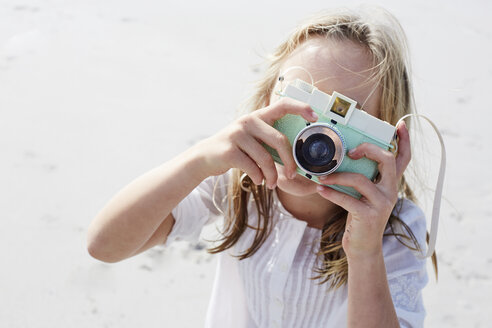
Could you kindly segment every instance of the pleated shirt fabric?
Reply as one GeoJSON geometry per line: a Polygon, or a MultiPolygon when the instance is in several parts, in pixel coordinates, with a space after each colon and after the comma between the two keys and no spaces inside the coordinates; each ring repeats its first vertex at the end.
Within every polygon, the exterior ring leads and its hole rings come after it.
{"type": "MultiPolygon", "coordinates": [[[[347,319],[347,286],[334,290],[328,290],[328,284],[318,284],[319,280],[308,279],[315,275],[314,268],[321,267],[321,259],[316,256],[322,231],[308,226],[306,222],[295,218],[284,208],[274,192],[274,210],[272,231],[264,243],[254,255],[243,260],[239,260],[231,255],[241,254],[251,246],[256,231],[248,227],[234,247],[218,254],[218,264],[205,324],[205,328],[244,328],[277,327],[290,328],[345,327],[347,319]]],[[[383,252],[390,291],[401,327],[422,327],[425,315],[421,291],[428,281],[425,261],[416,257],[416,253],[403,245],[393,236],[383,237],[383,252]]],[[[172,212],[176,222],[166,241],[165,246],[176,240],[198,241],[203,227],[222,218],[229,173],[217,177],[211,177],[205,180],[185,198],[178,205],[172,212]]],[[[401,207],[399,217],[411,228],[421,247],[425,250],[426,225],[425,218],[421,210],[409,200],[400,200],[397,206],[401,207]]],[[[254,200],[248,203],[249,225],[256,226],[258,219],[254,200]]]]}

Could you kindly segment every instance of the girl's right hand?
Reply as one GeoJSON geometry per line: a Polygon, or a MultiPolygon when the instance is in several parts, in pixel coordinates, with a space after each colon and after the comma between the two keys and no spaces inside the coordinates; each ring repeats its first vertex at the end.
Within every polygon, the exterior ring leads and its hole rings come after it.
{"type": "Polygon", "coordinates": [[[216,134],[200,142],[197,146],[204,159],[204,168],[207,176],[223,174],[231,168],[238,168],[247,173],[255,184],[261,184],[264,178],[267,186],[271,189],[275,189],[278,175],[272,156],[263,146],[262,142],[276,149],[286,169],[288,178],[295,179],[297,167],[292,155],[291,145],[286,136],[273,127],[274,122],[287,114],[301,115],[307,121],[314,122],[319,118],[309,105],[289,98],[283,98],[268,106],[252,112],[238,119],[216,134]]]}

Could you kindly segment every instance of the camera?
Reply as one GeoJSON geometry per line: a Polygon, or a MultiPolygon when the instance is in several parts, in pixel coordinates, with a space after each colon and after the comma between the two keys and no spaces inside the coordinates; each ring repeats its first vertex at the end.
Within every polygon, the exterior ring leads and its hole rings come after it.
{"type": "MultiPolygon", "coordinates": [[[[358,160],[353,160],[346,156],[347,151],[367,142],[396,153],[397,146],[396,133],[396,128],[390,124],[375,117],[356,107],[357,102],[337,92],[330,95],[321,91],[312,85],[301,80],[297,79],[288,84],[284,90],[278,92],[279,96],[292,98],[308,104],[320,116],[316,123],[307,122],[301,116],[288,114],[275,122],[274,128],[286,135],[292,146],[293,156],[297,165],[297,173],[320,184],[318,177],[330,174],[334,172],[353,172],[362,174],[371,180],[375,179],[378,173],[377,163],[365,157],[358,160]]],[[[340,185],[326,185],[332,188],[357,198],[361,196],[354,188],[340,185]]],[[[283,164],[275,149],[264,145],[276,162],[283,164]]]]}

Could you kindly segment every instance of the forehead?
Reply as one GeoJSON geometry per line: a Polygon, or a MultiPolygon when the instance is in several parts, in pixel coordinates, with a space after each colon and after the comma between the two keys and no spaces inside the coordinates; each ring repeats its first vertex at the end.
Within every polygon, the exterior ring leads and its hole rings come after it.
{"type": "MultiPolygon", "coordinates": [[[[281,67],[281,72],[286,70],[290,67],[299,66],[307,70],[312,76],[316,87],[322,91],[331,94],[334,90],[357,101],[364,110],[375,116],[379,116],[379,111],[380,91],[377,86],[373,81],[367,81],[373,71],[372,57],[366,48],[351,41],[339,41],[318,37],[309,40],[300,45],[286,60],[281,67]]],[[[291,69],[284,76],[286,82],[299,78],[310,83],[309,75],[302,70],[298,69],[291,69]]]]}

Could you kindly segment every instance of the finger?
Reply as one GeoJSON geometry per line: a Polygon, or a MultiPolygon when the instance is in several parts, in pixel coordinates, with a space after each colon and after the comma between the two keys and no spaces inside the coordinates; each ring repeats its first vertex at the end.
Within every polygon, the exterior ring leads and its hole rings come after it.
{"type": "Polygon", "coordinates": [[[255,162],[246,154],[240,150],[235,152],[234,156],[234,160],[232,161],[233,167],[238,168],[247,174],[256,185],[261,184],[264,178],[261,170],[255,162]]]}
{"type": "Polygon", "coordinates": [[[339,173],[334,173],[327,176],[320,177],[320,181],[324,184],[337,185],[351,187],[355,189],[371,203],[374,204],[378,204],[379,200],[382,199],[383,195],[381,191],[377,188],[375,184],[362,174],[349,172],[343,172],[339,173]]]}
{"type": "Polygon", "coordinates": [[[257,111],[257,115],[264,121],[271,126],[277,120],[281,118],[287,114],[299,115],[303,117],[307,121],[313,122],[317,121],[318,117],[312,108],[307,104],[294,99],[288,98],[283,98],[276,102],[271,105],[257,111]]]}
{"type": "Polygon", "coordinates": [[[408,165],[411,159],[411,149],[409,133],[404,120],[397,127],[397,133],[399,138],[398,145],[398,155],[396,158],[396,175],[399,180],[403,175],[403,173],[408,165]]]}
{"type": "Polygon", "coordinates": [[[367,205],[351,196],[342,192],[340,192],[329,187],[318,185],[317,188],[318,193],[324,198],[343,208],[350,213],[364,213],[365,210],[367,210],[367,205]]]}
{"type": "Polygon", "coordinates": [[[266,123],[260,119],[256,119],[258,120],[253,120],[251,124],[246,127],[247,132],[268,145],[273,148],[276,149],[286,169],[289,178],[295,177],[297,165],[296,164],[292,154],[292,146],[289,141],[287,137],[282,133],[266,123]]]}
{"type": "Polygon", "coordinates": [[[261,170],[262,174],[265,178],[267,186],[271,189],[273,189],[276,187],[277,177],[277,173],[272,156],[267,151],[255,138],[249,135],[246,135],[239,145],[238,143],[239,148],[251,158],[257,165],[261,170]]]}
{"type": "Polygon", "coordinates": [[[390,190],[394,189],[396,185],[396,168],[394,155],[390,152],[381,148],[375,144],[367,143],[363,143],[348,152],[349,157],[355,160],[365,157],[374,161],[378,163],[378,169],[381,176],[381,181],[378,183],[382,185],[386,188],[391,188],[390,190]]]}

